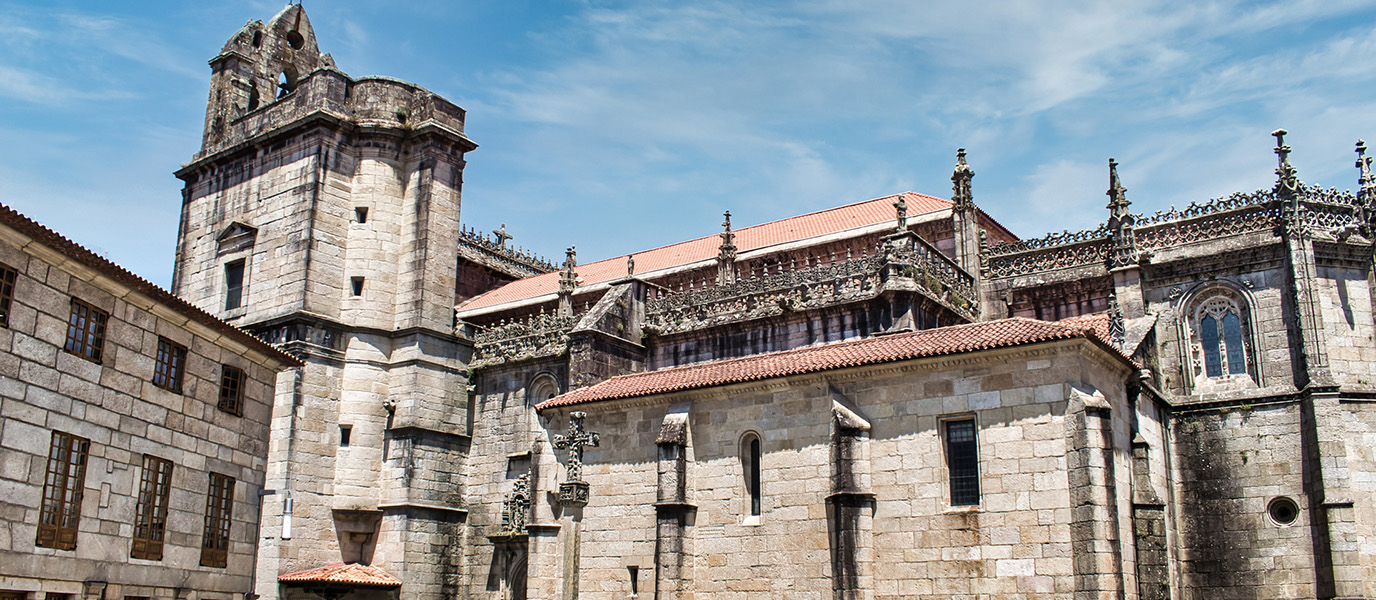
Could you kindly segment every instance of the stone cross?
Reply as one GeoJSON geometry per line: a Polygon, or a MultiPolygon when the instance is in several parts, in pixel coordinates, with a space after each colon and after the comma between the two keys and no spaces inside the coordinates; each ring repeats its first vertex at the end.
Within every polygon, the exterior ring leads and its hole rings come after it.
{"type": "Polygon", "coordinates": [[[584,447],[598,447],[600,440],[598,433],[585,431],[583,425],[586,413],[577,411],[570,414],[570,421],[567,435],[554,435],[553,446],[557,449],[569,449],[568,470],[568,481],[581,481],[584,447]]]}
{"type": "Polygon", "coordinates": [[[493,231],[497,239],[499,247],[504,248],[506,241],[511,239],[514,237],[507,233],[504,222],[499,229],[493,231]]]}

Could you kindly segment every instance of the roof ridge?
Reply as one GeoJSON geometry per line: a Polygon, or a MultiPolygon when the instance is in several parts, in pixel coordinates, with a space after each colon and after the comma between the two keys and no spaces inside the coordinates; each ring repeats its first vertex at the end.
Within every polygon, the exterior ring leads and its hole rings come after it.
{"type": "Polygon", "coordinates": [[[1023,317],[1009,317],[1002,319],[956,325],[805,347],[616,376],[590,386],[562,394],[537,405],[536,410],[593,401],[635,397],[787,376],[901,360],[926,358],[1064,339],[1084,338],[1130,362],[1130,358],[1115,349],[1099,336],[1095,328],[1023,317]],[[983,329],[992,331],[988,340],[976,334],[943,341],[946,336],[959,336],[960,330],[983,329]],[[676,377],[680,383],[654,386],[655,379],[676,377]],[[923,338],[933,338],[937,347],[922,347],[923,338]],[[882,346],[876,353],[866,357],[865,352],[869,346],[882,346]],[[711,377],[713,370],[729,374],[711,377]],[[636,390],[636,382],[651,381],[636,390]],[[841,355],[827,363],[828,354],[841,355]],[[885,352],[884,345],[898,345],[885,352]],[[801,358],[807,355],[816,355],[821,358],[801,358]],[[708,373],[705,377],[694,377],[698,373],[708,373]],[[749,366],[760,366],[753,373],[749,366]],[[776,365],[780,360],[789,364],[776,365]]]}

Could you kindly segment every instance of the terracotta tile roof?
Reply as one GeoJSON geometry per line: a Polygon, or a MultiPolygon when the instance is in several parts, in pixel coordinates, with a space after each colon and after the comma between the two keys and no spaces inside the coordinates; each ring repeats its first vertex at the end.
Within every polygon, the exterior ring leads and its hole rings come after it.
{"type": "MultiPolygon", "coordinates": [[[[893,204],[899,195],[893,195],[735,230],[738,252],[819,236],[893,220],[895,216],[893,204]]],[[[686,264],[715,257],[719,253],[720,237],[715,234],[700,238],[640,252],[634,254],[637,274],[686,264]]],[[[556,271],[515,281],[471,299],[458,307],[462,311],[471,311],[557,292],[560,273],[556,271]]],[[[626,276],[626,255],[576,266],[582,287],[626,276]]],[[[948,208],[953,204],[948,200],[905,191],[902,195],[909,208],[909,215],[916,215],[948,208]]]]}
{"type": "MultiPolygon", "coordinates": [[[[34,221],[4,204],[0,204],[0,224],[14,230],[20,235],[52,249],[72,260],[175,310],[183,315],[262,353],[286,367],[299,367],[303,364],[296,358],[195,306],[58,233],[34,221]]],[[[29,243],[21,238],[10,239],[21,246],[29,243]]]]}
{"type": "MultiPolygon", "coordinates": [[[[1107,351],[1130,363],[1129,359],[1113,348],[1100,334],[1096,318],[1085,318],[1072,322],[1049,322],[1019,317],[960,325],[864,339],[615,377],[591,386],[554,397],[538,405],[537,410],[606,400],[637,397],[880,363],[955,354],[1072,338],[1090,339],[1107,351]]],[[[1107,334],[1107,318],[1105,314],[1103,332],[1107,334]]]]}
{"type": "Polygon", "coordinates": [[[326,583],[353,586],[385,588],[393,588],[402,586],[401,581],[377,567],[355,563],[337,563],[331,565],[294,573],[279,575],[278,579],[279,583],[326,583]]]}

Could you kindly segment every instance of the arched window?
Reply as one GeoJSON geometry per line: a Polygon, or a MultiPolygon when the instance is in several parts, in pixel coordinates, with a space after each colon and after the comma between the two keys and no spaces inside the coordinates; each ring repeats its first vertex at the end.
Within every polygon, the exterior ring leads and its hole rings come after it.
{"type": "Polygon", "coordinates": [[[527,402],[530,406],[534,406],[552,398],[560,393],[560,387],[558,382],[554,376],[548,373],[540,373],[533,378],[528,387],[528,391],[526,396],[527,402]]]}
{"type": "Polygon", "coordinates": [[[1197,304],[1191,321],[1192,341],[1196,361],[1196,373],[1206,378],[1219,378],[1236,375],[1245,375],[1249,373],[1249,337],[1244,327],[1245,313],[1243,308],[1246,304],[1233,294],[1220,291],[1197,304]]]}
{"type": "Polygon", "coordinates": [[[762,508],[761,477],[760,461],[761,457],[761,445],[759,436],[752,432],[743,436],[741,443],[741,458],[744,486],[748,497],[750,516],[761,516],[762,508]]]}

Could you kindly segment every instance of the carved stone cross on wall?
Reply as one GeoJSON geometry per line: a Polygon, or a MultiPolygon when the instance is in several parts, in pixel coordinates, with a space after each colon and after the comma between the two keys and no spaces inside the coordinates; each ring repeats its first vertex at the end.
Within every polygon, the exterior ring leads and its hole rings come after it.
{"type": "Polygon", "coordinates": [[[567,435],[555,435],[553,444],[556,449],[569,449],[568,468],[567,480],[572,481],[582,481],[582,460],[585,446],[598,447],[600,440],[598,433],[585,431],[583,425],[586,414],[578,411],[570,413],[570,421],[567,435]]]}

